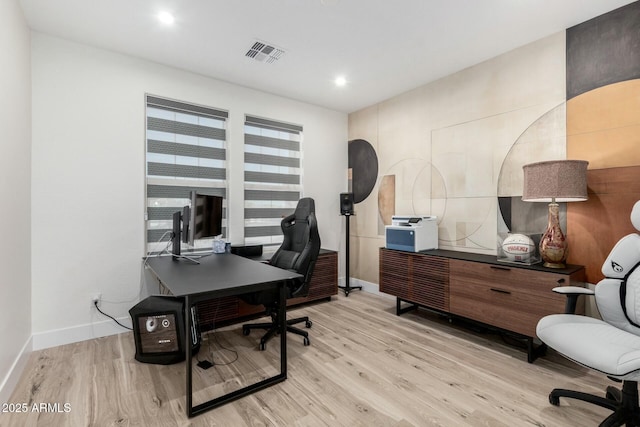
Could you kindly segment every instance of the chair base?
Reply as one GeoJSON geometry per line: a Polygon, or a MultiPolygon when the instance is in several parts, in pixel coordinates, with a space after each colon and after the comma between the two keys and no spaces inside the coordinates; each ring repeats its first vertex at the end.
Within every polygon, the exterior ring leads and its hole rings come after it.
{"type": "Polygon", "coordinates": [[[638,399],[638,392],[637,381],[623,381],[623,388],[619,389],[611,386],[607,387],[605,398],[581,392],[563,389],[554,389],[549,396],[549,400],[552,405],[559,406],[559,398],[563,397],[581,400],[590,403],[612,410],[614,412],[600,424],[600,427],[631,426],[640,426],[640,407],[638,399]]]}
{"type": "MultiPolygon", "coordinates": [[[[242,328],[243,330],[243,335],[248,336],[253,329],[263,329],[268,331],[261,338],[259,347],[262,352],[266,349],[266,343],[274,336],[279,333],[278,328],[278,320],[276,317],[275,313],[271,313],[272,322],[268,323],[244,324],[242,328]]],[[[307,316],[287,320],[286,325],[287,332],[293,333],[303,337],[303,344],[307,347],[310,343],[308,332],[293,326],[293,325],[305,322],[305,328],[311,328],[312,323],[307,316]]]]}

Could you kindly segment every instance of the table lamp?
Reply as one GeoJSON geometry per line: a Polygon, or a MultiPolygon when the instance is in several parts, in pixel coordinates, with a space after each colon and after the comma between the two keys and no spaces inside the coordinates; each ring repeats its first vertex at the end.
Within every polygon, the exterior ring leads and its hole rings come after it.
{"type": "Polygon", "coordinates": [[[586,174],[588,162],[581,160],[556,160],[540,162],[524,165],[524,184],[522,200],[532,202],[549,202],[548,226],[540,241],[539,248],[544,267],[557,268],[564,268],[568,252],[568,245],[559,223],[559,207],[558,202],[564,202],[583,201],[587,200],[587,179],[586,174]]]}

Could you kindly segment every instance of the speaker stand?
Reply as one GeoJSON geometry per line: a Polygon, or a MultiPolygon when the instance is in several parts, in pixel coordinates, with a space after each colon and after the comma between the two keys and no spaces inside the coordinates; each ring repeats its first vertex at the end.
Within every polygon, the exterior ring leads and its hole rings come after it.
{"type": "Polygon", "coordinates": [[[337,286],[345,292],[345,296],[348,297],[351,290],[356,289],[362,290],[362,286],[357,286],[351,287],[350,284],[349,265],[350,251],[349,247],[350,237],[350,232],[349,227],[351,214],[349,213],[344,214],[346,221],[346,229],[345,266],[345,286],[337,286]]]}

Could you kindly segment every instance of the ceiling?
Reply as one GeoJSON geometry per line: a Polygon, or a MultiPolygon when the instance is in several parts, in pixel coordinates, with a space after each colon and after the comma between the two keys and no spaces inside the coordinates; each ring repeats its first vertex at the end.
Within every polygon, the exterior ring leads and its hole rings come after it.
{"type": "Polygon", "coordinates": [[[32,30],[162,63],[225,81],[344,112],[353,112],[577,24],[631,2],[626,0],[278,0],[19,0],[32,30]],[[284,54],[272,63],[259,62],[244,55],[257,39],[284,50],[284,54]],[[172,26],[163,25],[156,18],[161,10],[170,11],[176,19],[172,26]],[[333,81],[342,74],[347,84],[338,88],[333,81]]]}

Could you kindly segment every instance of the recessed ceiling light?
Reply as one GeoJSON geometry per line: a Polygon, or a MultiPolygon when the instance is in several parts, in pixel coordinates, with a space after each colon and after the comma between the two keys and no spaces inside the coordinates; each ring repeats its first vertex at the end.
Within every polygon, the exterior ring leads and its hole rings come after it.
{"type": "Polygon", "coordinates": [[[334,82],[336,86],[341,87],[345,86],[347,82],[346,78],[343,76],[339,76],[335,78],[334,82]]]}
{"type": "Polygon", "coordinates": [[[166,25],[171,25],[173,24],[175,20],[174,16],[170,13],[166,11],[161,11],[163,12],[158,13],[157,17],[160,22],[166,25]]]}

